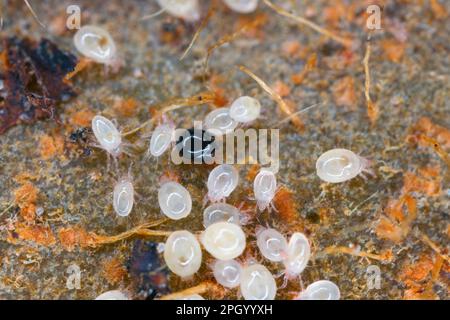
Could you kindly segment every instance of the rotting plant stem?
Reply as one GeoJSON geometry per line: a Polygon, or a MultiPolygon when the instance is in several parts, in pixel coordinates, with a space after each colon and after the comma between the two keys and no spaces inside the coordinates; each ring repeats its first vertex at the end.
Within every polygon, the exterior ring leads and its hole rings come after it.
{"type": "Polygon", "coordinates": [[[160,298],[160,300],[173,300],[182,298],[190,295],[197,294],[202,294],[221,290],[220,286],[215,283],[211,281],[204,281],[198,285],[181,291],[166,295],[160,298]]]}

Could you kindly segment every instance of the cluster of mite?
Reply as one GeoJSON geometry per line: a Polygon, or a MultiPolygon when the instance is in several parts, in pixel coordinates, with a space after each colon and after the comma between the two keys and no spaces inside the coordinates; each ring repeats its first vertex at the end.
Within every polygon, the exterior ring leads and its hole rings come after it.
{"type": "MultiPolygon", "coordinates": [[[[284,287],[288,280],[298,278],[307,265],[310,258],[310,243],[304,234],[295,231],[287,241],[284,235],[272,228],[261,228],[256,232],[257,246],[265,259],[282,264],[285,270],[282,274],[274,276],[265,266],[253,260],[241,263],[236,260],[246,249],[246,236],[241,227],[246,221],[246,216],[236,207],[226,203],[226,199],[238,185],[240,175],[234,166],[227,164],[217,165],[210,173],[207,182],[208,193],[206,198],[211,204],[204,209],[203,217],[204,231],[198,236],[186,230],[175,231],[169,235],[162,249],[165,263],[174,274],[184,278],[190,277],[198,271],[202,263],[202,247],[216,260],[212,265],[213,275],[218,283],[227,288],[239,288],[243,298],[249,300],[270,300],[276,297],[277,290],[276,277],[284,274],[284,287]]],[[[230,107],[218,108],[208,114],[204,120],[205,132],[214,132],[215,140],[232,132],[239,125],[249,125],[259,117],[261,106],[257,99],[247,96],[242,96],[233,101],[230,107]]],[[[344,182],[364,172],[369,172],[369,161],[346,149],[334,149],[326,152],[319,157],[316,163],[316,171],[319,178],[330,183],[344,182]]],[[[88,58],[102,64],[111,65],[117,62],[117,50],[114,42],[108,31],[96,26],[84,26],[74,35],[74,44],[78,51],[88,58]]],[[[180,154],[191,159],[211,157],[214,149],[211,145],[202,143],[200,149],[192,148],[184,148],[187,139],[177,139],[175,133],[175,126],[167,121],[162,121],[154,130],[151,136],[148,151],[148,156],[159,157],[172,146],[180,148],[180,154]]],[[[170,219],[177,220],[186,218],[191,214],[192,201],[189,191],[176,181],[164,181],[158,192],[158,201],[162,213],[170,219]]],[[[96,115],[92,120],[92,130],[100,147],[115,159],[124,152],[125,143],[122,134],[113,122],[101,115],[96,115]]],[[[254,180],[253,186],[254,196],[259,211],[270,210],[273,206],[272,202],[277,192],[276,174],[268,168],[261,168],[254,180]]],[[[133,209],[134,199],[134,189],[130,175],[118,181],[113,190],[113,208],[118,216],[127,217],[133,209]]],[[[191,21],[200,19],[198,0],[158,0],[162,10],[172,15],[191,21]]],[[[340,290],[332,281],[320,280],[311,284],[304,290],[298,294],[297,299],[340,299],[340,290]]],[[[256,9],[259,0],[223,0],[231,9],[243,13],[249,13],[256,9]]],[[[100,294],[96,299],[128,299],[127,295],[117,289],[100,294]]],[[[203,141],[204,130],[199,134],[190,129],[187,140],[199,139],[203,141]]],[[[199,294],[185,296],[184,299],[203,299],[199,294]]]]}

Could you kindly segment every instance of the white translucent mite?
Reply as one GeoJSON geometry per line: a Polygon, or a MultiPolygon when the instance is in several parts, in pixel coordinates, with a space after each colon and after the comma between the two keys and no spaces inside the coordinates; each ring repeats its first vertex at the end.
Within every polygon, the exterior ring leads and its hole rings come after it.
{"type": "Polygon", "coordinates": [[[113,193],[113,207],[117,215],[124,217],[129,215],[133,207],[134,201],[134,188],[132,183],[129,178],[123,178],[115,185],[113,193]]]}
{"type": "Polygon", "coordinates": [[[239,179],[239,175],[237,170],[232,165],[226,164],[222,164],[217,166],[210,172],[207,183],[208,193],[208,197],[210,201],[215,202],[220,201],[224,199],[230,195],[233,190],[237,187],[239,179]]]}
{"type": "Polygon", "coordinates": [[[203,223],[205,228],[206,228],[214,223],[218,222],[223,221],[231,223],[240,224],[240,211],[236,207],[229,204],[223,203],[215,203],[205,208],[203,216],[203,223]]]}
{"type": "Polygon", "coordinates": [[[352,151],[345,149],[333,149],[324,153],[317,159],[316,168],[317,175],[324,181],[331,183],[338,183],[347,181],[359,175],[364,171],[370,173],[369,166],[370,168],[370,163],[368,160],[357,155],[352,151]]]}
{"type": "Polygon", "coordinates": [[[94,299],[96,300],[129,300],[129,297],[119,290],[113,290],[102,293],[94,299]]]}
{"type": "Polygon", "coordinates": [[[238,123],[230,117],[230,109],[225,107],[223,108],[218,108],[214,110],[207,114],[204,121],[204,125],[206,129],[216,136],[225,135],[230,133],[237,127],[238,123]]]}
{"type": "Polygon", "coordinates": [[[96,62],[109,65],[114,63],[117,58],[117,50],[114,41],[108,32],[104,29],[96,26],[87,25],[80,28],[76,33],[74,37],[74,44],[77,50],[86,57],[95,61],[96,62]]]}
{"type": "Polygon", "coordinates": [[[320,280],[311,284],[302,292],[300,294],[298,299],[303,300],[340,300],[340,291],[337,285],[330,281],[326,280],[320,280]]]}
{"type": "Polygon", "coordinates": [[[95,115],[91,122],[92,126],[92,130],[98,142],[100,147],[105,150],[114,157],[116,157],[120,155],[122,151],[122,139],[121,134],[114,124],[108,119],[100,115],[95,115]]]}
{"type": "Polygon", "coordinates": [[[215,278],[218,283],[225,287],[230,288],[234,288],[240,285],[241,278],[242,268],[240,264],[235,260],[216,260],[213,265],[213,273],[215,278]]]}
{"type": "Polygon", "coordinates": [[[178,220],[186,217],[190,214],[192,207],[192,200],[190,195],[187,189],[177,182],[170,181],[164,183],[160,188],[158,192],[158,199],[159,205],[163,213],[169,218],[174,220],[178,220]]]}
{"type": "Polygon", "coordinates": [[[193,234],[185,230],[173,232],[168,238],[165,244],[164,257],[166,263],[169,269],[176,274],[182,277],[189,277],[196,273],[200,268],[202,260],[202,253],[199,242],[193,234]]]}
{"type": "Polygon", "coordinates": [[[259,210],[265,210],[271,203],[275,195],[277,188],[277,183],[275,175],[272,171],[262,168],[259,172],[255,178],[254,183],[254,194],[259,210]]]}
{"type": "Polygon", "coordinates": [[[251,122],[255,120],[259,117],[260,113],[261,106],[258,100],[254,98],[247,96],[242,96],[237,99],[231,104],[229,113],[231,118],[237,122],[243,123],[247,123],[251,122]]]}
{"type": "Polygon", "coordinates": [[[255,11],[258,4],[258,0],[223,0],[226,5],[231,9],[234,11],[245,14],[248,13],[255,11]]]}
{"type": "Polygon", "coordinates": [[[199,5],[198,0],[156,0],[162,9],[166,11],[171,15],[176,17],[181,18],[189,22],[196,21],[200,18],[200,9],[199,5]]]}
{"type": "Polygon", "coordinates": [[[232,223],[224,222],[218,222],[211,225],[203,231],[200,237],[201,242],[206,250],[215,258],[221,260],[228,260],[233,259],[241,255],[246,246],[246,237],[240,226],[232,223]]]}
{"type": "Polygon", "coordinates": [[[273,276],[267,268],[260,264],[253,264],[249,266],[244,268],[243,268],[241,276],[240,291],[245,300],[272,300],[276,297],[277,287],[275,280],[273,276]]]}
{"type": "Polygon", "coordinates": [[[305,268],[310,258],[310,245],[308,240],[304,234],[296,232],[290,238],[286,252],[286,257],[283,261],[286,269],[285,271],[287,278],[297,277],[305,268]]]}
{"type": "Polygon", "coordinates": [[[174,126],[167,124],[162,124],[157,126],[153,132],[151,138],[148,153],[155,157],[159,157],[168,149],[170,145],[174,140],[174,136],[175,130],[174,126]]]}
{"type": "Polygon", "coordinates": [[[281,233],[276,230],[272,228],[265,228],[257,233],[257,245],[262,255],[267,259],[274,262],[279,262],[283,260],[286,256],[288,244],[285,238],[281,233]]]}

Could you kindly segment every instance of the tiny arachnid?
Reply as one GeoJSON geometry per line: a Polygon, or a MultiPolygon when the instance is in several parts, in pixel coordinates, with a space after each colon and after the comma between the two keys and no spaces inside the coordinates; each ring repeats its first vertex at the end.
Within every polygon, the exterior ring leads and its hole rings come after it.
{"type": "Polygon", "coordinates": [[[272,228],[263,228],[258,230],[256,234],[257,241],[257,245],[262,255],[267,259],[274,262],[279,262],[286,259],[287,253],[288,244],[285,238],[281,233],[276,230],[272,228]]]}
{"type": "Polygon", "coordinates": [[[257,206],[260,211],[264,211],[267,208],[272,205],[272,201],[276,193],[277,189],[277,181],[274,173],[268,169],[262,168],[256,176],[254,180],[254,195],[257,202],[257,206]]]}
{"type": "Polygon", "coordinates": [[[215,258],[221,260],[228,260],[236,258],[242,254],[246,246],[246,237],[241,227],[235,224],[226,222],[218,222],[211,225],[204,230],[200,236],[200,240],[206,250],[215,258]]]}
{"type": "Polygon", "coordinates": [[[95,146],[107,151],[107,154],[113,156],[114,160],[118,157],[123,153],[128,154],[124,149],[125,144],[122,140],[122,136],[120,131],[119,131],[114,123],[105,117],[100,115],[95,115],[91,122],[92,126],[92,130],[99,144],[95,146]]]}
{"type": "Polygon", "coordinates": [[[296,232],[290,237],[286,251],[286,255],[283,261],[285,268],[285,281],[293,278],[299,276],[306,266],[310,258],[311,252],[310,245],[308,240],[304,234],[296,232]]]}
{"type": "Polygon", "coordinates": [[[178,220],[186,217],[190,214],[192,207],[192,200],[190,194],[187,189],[180,184],[176,182],[172,181],[167,182],[163,183],[158,191],[158,201],[162,212],[169,218],[174,220],[178,220]]]}
{"type": "Polygon", "coordinates": [[[181,18],[189,22],[197,21],[200,17],[200,9],[199,5],[198,0],[157,0],[158,3],[162,9],[162,10],[166,11],[171,15],[176,17],[181,18]]]}
{"type": "Polygon", "coordinates": [[[230,205],[226,203],[214,203],[209,206],[204,210],[203,217],[203,224],[205,228],[217,222],[224,221],[237,224],[238,226],[240,223],[241,215],[239,210],[234,206],[230,205]]]}
{"type": "Polygon", "coordinates": [[[130,300],[130,299],[126,294],[119,290],[111,290],[103,293],[96,297],[95,300],[130,300]]]}
{"type": "Polygon", "coordinates": [[[134,201],[134,188],[132,183],[129,178],[123,178],[118,182],[117,182],[114,188],[113,197],[113,206],[116,214],[122,217],[125,217],[129,215],[133,207],[134,201]]]}
{"type": "Polygon", "coordinates": [[[232,119],[237,122],[247,124],[257,119],[260,115],[261,106],[259,101],[257,99],[247,96],[242,96],[233,101],[230,107],[229,114],[232,119]]]}
{"type": "Polygon", "coordinates": [[[239,286],[241,280],[242,268],[239,262],[235,260],[218,260],[213,263],[212,267],[214,276],[217,282],[223,286],[229,288],[234,288],[239,286]]]}
{"type": "Polygon", "coordinates": [[[215,109],[207,114],[204,120],[204,125],[207,131],[215,135],[219,136],[229,134],[235,130],[238,124],[230,115],[230,108],[224,107],[215,109]]]}
{"type": "Polygon", "coordinates": [[[179,156],[181,157],[190,163],[212,163],[214,159],[215,149],[215,136],[209,132],[195,128],[193,128],[186,130],[181,130],[184,132],[182,134],[178,135],[175,150],[179,152],[179,156]]]}
{"type": "Polygon", "coordinates": [[[98,63],[117,68],[121,65],[122,61],[118,58],[116,45],[110,34],[104,29],[97,26],[87,25],[80,28],[76,33],[73,40],[76,48],[79,52],[88,58],[98,63]]]}
{"type": "Polygon", "coordinates": [[[174,125],[164,123],[157,126],[153,132],[151,136],[150,142],[147,154],[151,155],[155,157],[160,157],[169,147],[172,142],[174,142],[175,129],[174,125]]]}
{"type": "Polygon", "coordinates": [[[322,154],[316,161],[316,172],[321,180],[331,183],[338,183],[347,181],[359,175],[363,175],[363,171],[372,175],[373,173],[370,169],[370,161],[357,155],[352,151],[345,149],[338,149],[340,148],[330,150],[322,154]]]}
{"type": "Polygon", "coordinates": [[[311,284],[302,292],[299,295],[296,299],[299,300],[340,300],[340,291],[337,285],[330,281],[326,280],[319,280],[311,284]]]}
{"type": "Polygon", "coordinates": [[[234,11],[245,14],[250,13],[256,10],[258,4],[258,0],[223,0],[226,5],[231,9],[234,11]]]}
{"type": "Polygon", "coordinates": [[[184,230],[173,232],[168,238],[165,244],[164,255],[164,259],[169,269],[176,274],[182,277],[189,277],[196,273],[200,268],[202,260],[202,253],[200,245],[196,237],[191,232],[184,230]]]}
{"type": "Polygon", "coordinates": [[[272,300],[276,297],[277,287],[274,277],[266,267],[260,264],[255,263],[248,266],[244,267],[241,274],[240,291],[245,300],[272,300]]]}
{"type": "Polygon", "coordinates": [[[207,182],[208,193],[207,195],[208,199],[212,202],[217,202],[223,200],[231,194],[237,186],[239,181],[239,175],[237,170],[232,165],[226,164],[222,164],[215,167],[210,173],[207,182]]]}

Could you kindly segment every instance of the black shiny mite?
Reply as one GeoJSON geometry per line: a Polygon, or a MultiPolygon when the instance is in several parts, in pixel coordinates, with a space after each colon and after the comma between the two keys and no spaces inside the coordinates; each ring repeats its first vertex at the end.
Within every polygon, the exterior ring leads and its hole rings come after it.
{"type": "Polygon", "coordinates": [[[183,130],[183,134],[179,134],[176,144],[176,147],[179,152],[179,156],[187,160],[191,163],[211,163],[214,157],[215,153],[215,146],[216,148],[215,138],[212,134],[204,130],[199,129],[195,128],[190,128],[192,129],[183,130]]]}

